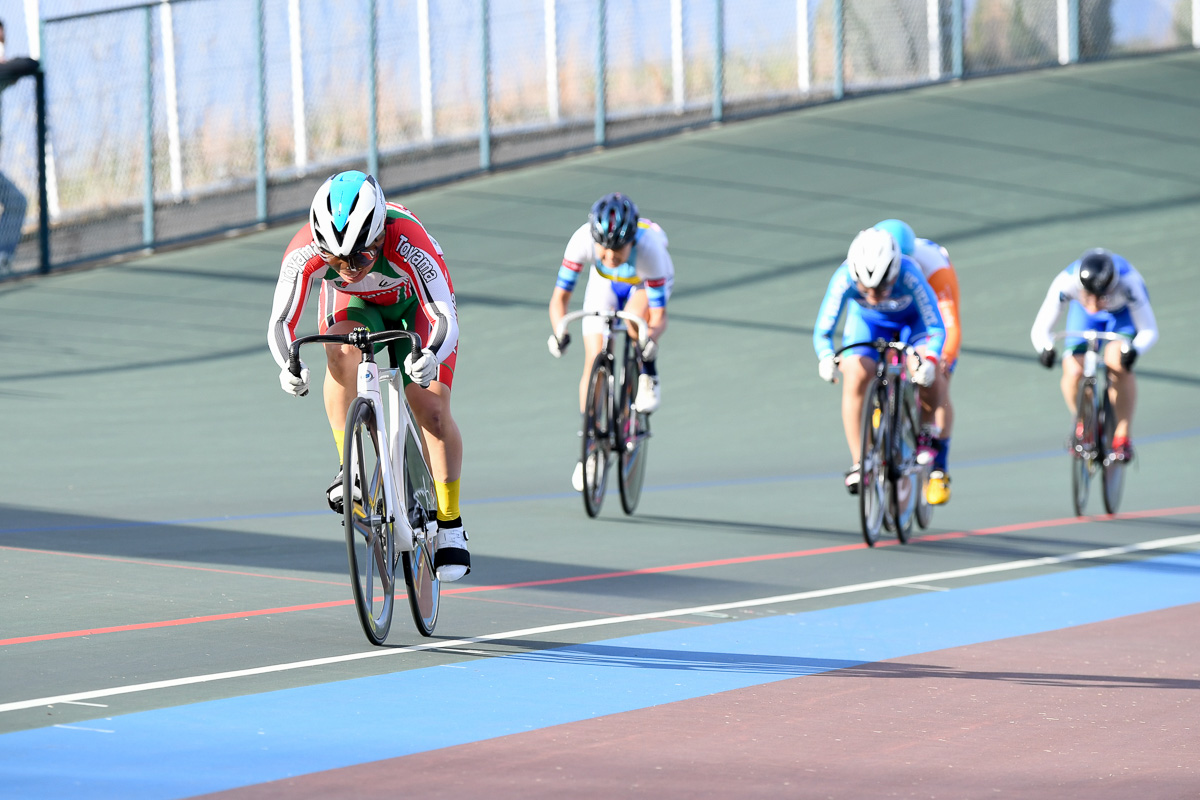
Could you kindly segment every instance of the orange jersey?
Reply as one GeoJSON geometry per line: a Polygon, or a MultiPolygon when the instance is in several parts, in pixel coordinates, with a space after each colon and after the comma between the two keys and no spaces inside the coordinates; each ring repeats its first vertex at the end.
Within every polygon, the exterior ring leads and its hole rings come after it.
{"type": "Polygon", "coordinates": [[[927,239],[919,238],[915,240],[912,258],[919,264],[930,286],[936,294],[946,333],[943,355],[945,364],[953,364],[957,359],[960,350],[961,334],[959,312],[959,287],[956,273],[945,248],[927,239]]]}

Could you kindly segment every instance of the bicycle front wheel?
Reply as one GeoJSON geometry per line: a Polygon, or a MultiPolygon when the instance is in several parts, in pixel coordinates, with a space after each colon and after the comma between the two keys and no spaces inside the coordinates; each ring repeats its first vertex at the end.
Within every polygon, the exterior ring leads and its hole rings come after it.
{"type": "Polygon", "coordinates": [[[1071,470],[1074,509],[1077,516],[1084,516],[1089,493],[1089,485],[1095,462],[1097,435],[1097,413],[1094,384],[1085,380],[1080,387],[1077,399],[1077,407],[1075,429],[1072,435],[1071,470]]]}
{"type": "Polygon", "coordinates": [[[352,590],[360,622],[369,641],[376,645],[383,644],[389,631],[394,607],[395,561],[394,514],[388,506],[384,488],[379,436],[373,404],[360,396],[352,403],[347,416],[343,478],[344,525],[352,590]]]}
{"type": "Polygon", "coordinates": [[[1101,421],[1097,428],[1101,434],[1098,450],[1099,457],[1103,457],[1102,468],[1102,489],[1103,503],[1108,514],[1116,514],[1119,509],[1125,480],[1125,464],[1123,460],[1114,458],[1111,451],[1116,422],[1115,414],[1106,392],[1101,409],[1101,421]]]}
{"type": "Polygon", "coordinates": [[[437,514],[436,493],[433,480],[424,459],[422,450],[413,431],[411,427],[407,431],[403,461],[403,480],[407,523],[412,536],[412,548],[403,553],[403,570],[410,609],[418,631],[424,636],[432,636],[440,607],[440,584],[434,565],[437,529],[437,514]]]}
{"type": "Polygon", "coordinates": [[[886,451],[888,421],[886,385],[875,377],[870,383],[864,399],[860,461],[860,483],[859,487],[860,515],[863,536],[867,546],[874,547],[879,538],[886,506],[888,502],[886,451]]]}
{"type": "Polygon", "coordinates": [[[640,373],[640,361],[634,349],[628,345],[616,411],[616,443],[618,450],[617,468],[618,482],[623,509],[626,514],[632,514],[638,505],[644,480],[650,431],[648,415],[636,412],[633,407],[640,373]]]}
{"type": "Polygon", "coordinates": [[[583,426],[583,499],[586,512],[592,518],[599,514],[605,496],[610,443],[613,429],[611,391],[611,366],[608,356],[602,352],[594,360],[585,399],[583,426]]]}

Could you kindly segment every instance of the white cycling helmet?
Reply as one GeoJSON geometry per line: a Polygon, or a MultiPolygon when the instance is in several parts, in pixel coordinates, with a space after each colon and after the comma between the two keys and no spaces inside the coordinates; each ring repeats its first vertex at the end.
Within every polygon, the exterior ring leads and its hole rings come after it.
{"type": "Polygon", "coordinates": [[[888,289],[894,283],[900,272],[901,251],[894,237],[888,231],[873,228],[860,231],[853,240],[849,248],[846,261],[851,278],[868,289],[888,289]]]}
{"type": "Polygon", "coordinates": [[[384,195],[373,177],[358,171],[347,171],[335,175],[326,180],[317,191],[310,209],[310,227],[315,243],[325,251],[341,258],[346,258],[368,247],[383,231],[387,215],[384,195]]]}

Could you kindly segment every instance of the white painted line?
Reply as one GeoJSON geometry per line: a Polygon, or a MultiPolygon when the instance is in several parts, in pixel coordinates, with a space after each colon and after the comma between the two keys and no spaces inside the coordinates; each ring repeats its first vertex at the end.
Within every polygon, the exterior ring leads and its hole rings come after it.
{"type": "Polygon", "coordinates": [[[94,703],[79,701],[63,701],[64,704],[68,704],[85,706],[101,708],[106,708],[109,706],[105,704],[94,703]]]}
{"type": "Polygon", "coordinates": [[[115,733],[115,730],[99,729],[86,727],[61,724],[57,724],[52,726],[53,727],[70,730],[111,734],[115,733]]]}
{"type": "Polygon", "coordinates": [[[916,589],[925,591],[938,592],[950,591],[949,587],[932,586],[932,585],[913,583],[900,584],[900,588],[916,589]]]}
{"type": "Polygon", "coordinates": [[[654,619],[745,608],[901,587],[915,583],[925,583],[1044,567],[1073,562],[1100,559],[1129,554],[1200,544],[1199,534],[1150,541],[1121,546],[903,577],[776,596],[616,617],[608,617],[501,632],[473,637],[394,648],[377,648],[367,651],[287,663],[80,692],[51,697],[37,698],[0,704],[0,713],[49,705],[194,685],[218,681],[405,654],[429,650],[440,650],[490,641],[513,639],[555,632],[629,623],[654,619]]]}

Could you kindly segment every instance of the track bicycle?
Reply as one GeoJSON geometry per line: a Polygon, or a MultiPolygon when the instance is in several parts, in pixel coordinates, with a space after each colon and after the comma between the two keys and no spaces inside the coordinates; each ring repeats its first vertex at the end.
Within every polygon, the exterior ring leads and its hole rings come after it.
{"type": "Polygon", "coordinates": [[[580,311],[565,314],[554,332],[561,341],[570,322],[590,316],[601,316],[609,327],[604,349],[596,355],[591,366],[582,419],[583,500],[586,512],[592,518],[599,514],[606,492],[608,467],[616,455],[619,491],[624,512],[631,515],[638,505],[643,486],[650,433],[649,415],[635,411],[633,407],[642,366],[642,351],[648,335],[648,325],[644,319],[623,311],[580,311]],[[617,321],[633,322],[639,331],[636,344],[630,338],[627,327],[617,321]],[[620,361],[618,366],[615,341],[618,333],[625,333],[621,336],[620,361]]]}
{"type": "Polygon", "coordinates": [[[1111,402],[1106,370],[1101,355],[1101,344],[1111,341],[1122,342],[1122,353],[1130,347],[1128,338],[1120,334],[1104,331],[1063,331],[1053,335],[1053,339],[1081,338],[1087,347],[1083,352],[1083,375],[1078,391],[1074,430],[1067,441],[1071,459],[1072,497],[1076,516],[1084,516],[1092,477],[1100,472],[1103,502],[1107,514],[1114,514],[1118,511],[1124,487],[1125,460],[1111,450],[1112,440],[1117,418],[1111,402]],[[1098,379],[1098,372],[1104,376],[1102,384],[1098,379]]]}
{"type": "Polygon", "coordinates": [[[909,541],[914,519],[921,528],[926,528],[931,520],[932,510],[924,495],[930,467],[918,461],[919,404],[907,366],[907,357],[915,357],[919,364],[923,359],[913,347],[905,343],[879,340],[846,344],[835,352],[835,362],[840,362],[843,353],[857,347],[871,347],[877,352],[876,373],[871,379],[864,397],[861,436],[859,499],[862,534],[867,545],[874,548],[883,528],[894,531],[902,544],[909,541]]]}
{"type": "Polygon", "coordinates": [[[408,339],[414,359],[420,357],[421,343],[418,335],[397,329],[373,333],[362,327],[345,334],[322,334],[298,338],[292,344],[288,369],[299,376],[299,347],[311,343],[350,344],[363,353],[357,376],[358,395],[349,407],[345,429],[345,453],[343,473],[343,519],[352,589],[359,620],[369,641],[380,646],[388,635],[393,615],[397,563],[402,563],[410,609],[419,633],[430,637],[437,622],[441,586],[434,567],[437,531],[436,495],[421,443],[421,436],[403,392],[403,380],[393,341],[408,339]],[[381,370],[375,360],[375,345],[387,343],[391,367],[381,370]],[[387,384],[386,408],[381,384],[387,384]]]}

